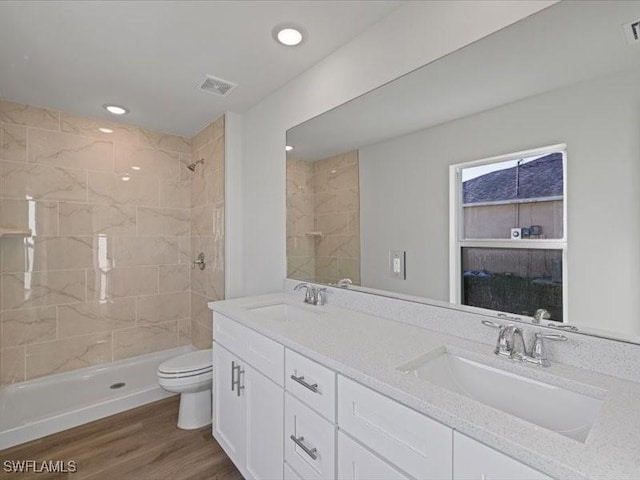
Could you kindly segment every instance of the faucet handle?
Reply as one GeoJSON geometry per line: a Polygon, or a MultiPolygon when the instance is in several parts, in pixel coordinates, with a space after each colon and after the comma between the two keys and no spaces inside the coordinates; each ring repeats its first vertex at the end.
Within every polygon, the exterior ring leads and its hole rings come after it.
{"type": "Polygon", "coordinates": [[[566,341],[569,339],[565,336],[560,334],[545,334],[539,332],[535,333],[535,339],[540,339],[558,341],[566,341]]]}
{"type": "Polygon", "coordinates": [[[549,367],[550,363],[547,356],[546,346],[544,340],[561,341],[566,341],[568,340],[566,336],[557,334],[544,334],[536,331],[535,335],[535,339],[531,355],[532,361],[538,365],[545,367],[549,367]]]}
{"type": "Polygon", "coordinates": [[[326,298],[327,288],[321,287],[323,288],[317,288],[316,291],[316,305],[324,305],[326,302],[326,298]]]}

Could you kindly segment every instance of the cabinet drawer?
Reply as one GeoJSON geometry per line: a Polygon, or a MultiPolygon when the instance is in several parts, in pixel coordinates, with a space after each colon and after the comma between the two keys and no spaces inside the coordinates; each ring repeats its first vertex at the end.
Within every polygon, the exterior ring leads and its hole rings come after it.
{"type": "Polygon", "coordinates": [[[285,460],[303,479],[319,479],[326,480],[335,478],[335,426],[307,407],[289,394],[285,392],[285,460]]]}
{"type": "Polygon", "coordinates": [[[516,460],[466,436],[454,432],[454,469],[453,476],[454,480],[552,480],[552,478],[521,463],[516,460]]]}
{"type": "Polygon", "coordinates": [[[284,347],[268,338],[216,312],[214,312],[214,339],[234,354],[243,359],[255,369],[259,371],[279,385],[283,387],[284,355],[284,347]]]}
{"type": "Polygon", "coordinates": [[[338,471],[337,478],[340,480],[410,480],[410,478],[402,473],[343,433],[344,432],[338,432],[338,454],[337,467],[338,471]]]}
{"type": "Polygon", "coordinates": [[[300,400],[332,422],[335,422],[335,373],[323,366],[293,351],[286,349],[285,354],[285,388],[300,400]]]}
{"type": "Polygon", "coordinates": [[[452,478],[452,430],[445,426],[359,384],[339,375],[338,380],[338,426],[394,464],[412,476],[419,479],[435,479],[452,478]]]}

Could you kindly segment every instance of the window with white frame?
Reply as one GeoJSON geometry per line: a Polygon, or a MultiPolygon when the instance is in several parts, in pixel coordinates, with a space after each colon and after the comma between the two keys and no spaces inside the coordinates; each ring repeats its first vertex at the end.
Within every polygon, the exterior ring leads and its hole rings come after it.
{"type": "Polygon", "coordinates": [[[552,321],[567,322],[566,269],[567,248],[566,217],[566,145],[562,144],[450,166],[450,302],[524,316],[533,316],[536,310],[542,308],[550,313],[552,321]]]}

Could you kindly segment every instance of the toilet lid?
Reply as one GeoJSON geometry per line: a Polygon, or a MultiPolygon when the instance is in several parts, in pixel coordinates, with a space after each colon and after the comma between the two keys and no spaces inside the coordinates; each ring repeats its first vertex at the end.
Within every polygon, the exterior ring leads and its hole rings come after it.
{"type": "Polygon", "coordinates": [[[158,367],[158,373],[169,374],[192,373],[208,371],[211,371],[212,367],[212,349],[208,349],[206,350],[201,350],[184,354],[164,362],[158,367]]]}

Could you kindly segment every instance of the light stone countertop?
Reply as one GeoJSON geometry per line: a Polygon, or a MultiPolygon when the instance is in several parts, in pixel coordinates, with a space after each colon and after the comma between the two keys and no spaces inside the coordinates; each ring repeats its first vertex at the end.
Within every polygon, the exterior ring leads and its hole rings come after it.
{"type": "Polygon", "coordinates": [[[275,320],[247,309],[260,306],[281,303],[303,306],[299,296],[280,293],[209,303],[210,308],[345,376],[365,385],[405,405],[557,479],[640,480],[640,384],[566,365],[554,364],[547,368],[521,364],[496,357],[488,345],[374,316],[328,305],[310,308],[321,310],[323,315],[312,315],[291,321],[275,320]],[[507,414],[418,378],[403,374],[396,367],[444,347],[464,350],[467,357],[482,363],[604,399],[599,415],[584,443],[569,438],[507,414]]]}

